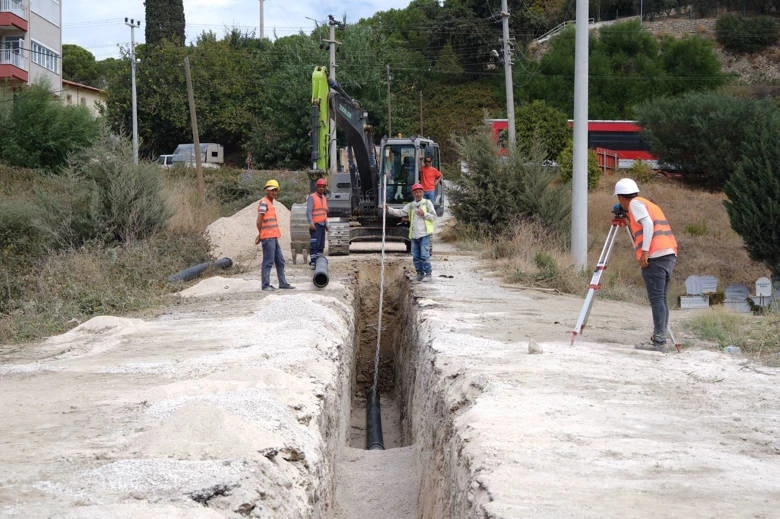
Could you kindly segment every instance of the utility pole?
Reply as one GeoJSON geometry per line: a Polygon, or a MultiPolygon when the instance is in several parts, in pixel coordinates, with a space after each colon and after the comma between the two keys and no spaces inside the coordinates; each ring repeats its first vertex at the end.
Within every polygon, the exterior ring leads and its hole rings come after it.
{"type": "MultiPolygon", "coordinates": [[[[343,29],[344,25],[336,20],[332,15],[329,15],[329,38],[327,42],[329,46],[329,80],[336,81],[336,48],[341,43],[335,40],[335,31],[336,27],[343,29]]],[[[337,159],[336,126],[335,120],[332,117],[329,121],[330,132],[329,139],[329,170],[330,174],[336,173],[338,165],[337,159]]]]}
{"type": "Polygon", "coordinates": [[[508,131],[509,147],[510,153],[514,153],[516,146],[516,138],[515,117],[513,91],[512,64],[512,51],[510,46],[509,27],[509,13],[507,0],[502,0],[501,16],[502,20],[503,38],[503,51],[505,75],[506,101],[506,105],[508,125],[508,131]]]}
{"type": "Polygon", "coordinates": [[[588,14],[589,0],[576,0],[574,99],[573,165],[572,182],[571,246],[572,261],[579,270],[584,270],[587,263],[587,201],[588,197],[587,188],[587,173],[588,151],[587,147],[588,119],[588,14]]]}
{"type": "Polygon", "coordinates": [[[201,203],[205,203],[205,184],[203,176],[201,154],[199,138],[199,133],[194,96],[194,92],[192,84],[190,68],[189,58],[185,56],[184,61],[185,75],[187,87],[188,98],[193,136],[193,151],[196,168],[199,194],[201,203]]]}
{"type": "Polygon", "coordinates": [[[388,121],[388,137],[392,137],[391,99],[391,89],[390,89],[392,78],[390,70],[390,66],[388,63],[386,67],[387,75],[387,99],[388,121]]]}
{"type": "Polygon", "coordinates": [[[136,62],[134,50],[134,32],[135,28],[140,27],[140,21],[125,17],[125,24],[129,26],[131,30],[131,44],[130,48],[131,70],[132,113],[132,136],[133,156],[134,164],[138,164],[139,160],[138,123],[137,118],[137,106],[136,83],[136,62]]]}
{"type": "Polygon", "coordinates": [[[260,40],[264,39],[264,0],[259,0],[259,38],[260,40]]]}
{"type": "Polygon", "coordinates": [[[423,93],[421,89],[419,92],[419,103],[420,125],[420,134],[421,138],[424,135],[423,130],[423,93]]]}

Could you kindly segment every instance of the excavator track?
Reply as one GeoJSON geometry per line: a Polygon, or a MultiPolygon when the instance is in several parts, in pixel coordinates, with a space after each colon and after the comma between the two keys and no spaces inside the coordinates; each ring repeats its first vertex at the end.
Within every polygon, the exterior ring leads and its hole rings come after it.
{"type": "Polygon", "coordinates": [[[337,219],[329,219],[329,230],[327,239],[328,247],[328,253],[330,256],[349,255],[350,237],[350,226],[348,221],[341,221],[337,219]]]}
{"type": "Polygon", "coordinates": [[[310,243],[310,237],[308,221],[306,214],[306,203],[297,203],[292,205],[291,210],[290,222],[291,232],[291,251],[293,264],[297,264],[297,258],[298,254],[302,254],[302,263],[306,264],[309,253],[310,243]]]}

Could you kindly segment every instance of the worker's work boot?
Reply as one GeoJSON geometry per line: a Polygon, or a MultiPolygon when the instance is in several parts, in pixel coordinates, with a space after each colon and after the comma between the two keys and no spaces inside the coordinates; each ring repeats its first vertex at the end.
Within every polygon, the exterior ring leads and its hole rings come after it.
{"type": "Polygon", "coordinates": [[[666,343],[649,342],[647,343],[641,343],[635,345],[635,349],[649,351],[655,351],[663,353],[667,353],[666,343]]]}

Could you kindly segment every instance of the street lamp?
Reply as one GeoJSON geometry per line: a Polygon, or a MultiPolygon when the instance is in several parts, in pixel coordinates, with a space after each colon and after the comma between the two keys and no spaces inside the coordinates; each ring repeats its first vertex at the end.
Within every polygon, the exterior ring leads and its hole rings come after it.
{"type": "Polygon", "coordinates": [[[140,27],[140,21],[125,17],[125,24],[131,28],[131,44],[130,48],[131,68],[131,80],[132,102],[132,139],[134,164],[138,164],[138,149],[139,151],[138,136],[137,107],[136,84],[136,65],[134,49],[134,31],[136,27],[140,27]]]}

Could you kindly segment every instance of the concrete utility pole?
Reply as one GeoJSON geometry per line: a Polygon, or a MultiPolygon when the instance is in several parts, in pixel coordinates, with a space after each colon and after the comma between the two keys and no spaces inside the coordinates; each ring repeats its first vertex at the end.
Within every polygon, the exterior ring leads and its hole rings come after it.
{"type": "MultiPolygon", "coordinates": [[[[343,24],[339,22],[331,15],[329,15],[329,38],[327,42],[329,46],[329,79],[335,81],[336,79],[336,48],[341,43],[335,40],[335,30],[337,26],[343,30],[343,24]]],[[[335,121],[332,117],[329,121],[330,132],[329,139],[329,172],[332,174],[337,172],[338,164],[336,136],[336,125],[335,121]]]]}
{"type": "Polygon", "coordinates": [[[387,99],[388,121],[388,137],[392,137],[391,101],[391,91],[390,89],[392,78],[390,70],[390,65],[388,64],[386,65],[387,77],[387,99]]]}
{"type": "Polygon", "coordinates": [[[512,64],[512,51],[510,46],[509,27],[509,13],[507,0],[502,0],[502,6],[501,11],[503,35],[503,53],[505,74],[506,94],[506,105],[508,125],[508,131],[509,147],[510,153],[514,153],[516,146],[516,138],[515,117],[513,91],[512,64]]]}
{"type": "Polygon", "coordinates": [[[259,39],[263,40],[264,36],[264,0],[259,0],[259,39]]]}
{"type": "Polygon", "coordinates": [[[588,14],[589,1],[585,0],[576,0],[575,59],[574,94],[573,174],[572,182],[571,251],[574,264],[580,270],[585,270],[587,261],[587,202],[588,198],[587,187],[587,173],[588,151],[587,147],[588,119],[588,14]]]}
{"type": "Polygon", "coordinates": [[[131,44],[130,48],[131,70],[132,113],[132,140],[134,164],[138,164],[139,160],[138,123],[137,118],[137,106],[136,83],[136,63],[134,49],[134,31],[136,27],[140,27],[140,21],[125,17],[125,22],[131,29],[131,44]]]}

